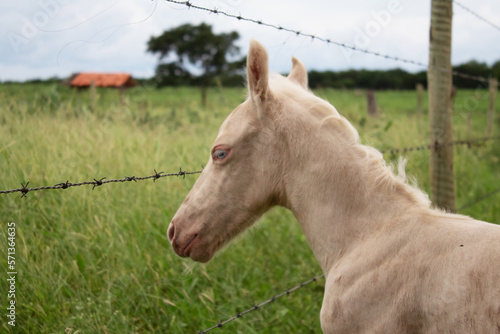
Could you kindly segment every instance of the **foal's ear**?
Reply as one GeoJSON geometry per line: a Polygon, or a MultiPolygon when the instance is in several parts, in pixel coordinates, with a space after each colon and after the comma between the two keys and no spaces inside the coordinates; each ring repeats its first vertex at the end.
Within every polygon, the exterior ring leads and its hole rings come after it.
{"type": "Polygon", "coordinates": [[[262,101],[266,100],[269,91],[268,84],[269,69],[268,68],[268,55],[263,45],[253,39],[250,42],[249,53],[247,59],[247,72],[248,84],[251,98],[254,99],[256,98],[262,101]]]}
{"type": "Polygon", "coordinates": [[[297,83],[304,88],[307,89],[308,84],[308,80],[307,71],[303,63],[296,58],[292,56],[292,68],[290,73],[288,76],[289,79],[297,83]]]}

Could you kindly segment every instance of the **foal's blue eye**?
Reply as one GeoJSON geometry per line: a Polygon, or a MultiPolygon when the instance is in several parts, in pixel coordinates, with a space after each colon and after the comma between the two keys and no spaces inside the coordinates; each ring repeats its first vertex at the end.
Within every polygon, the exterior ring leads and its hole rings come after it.
{"type": "Polygon", "coordinates": [[[226,150],[216,150],[215,152],[214,150],[213,156],[214,160],[222,160],[226,158],[228,154],[228,151],[226,150]]]}

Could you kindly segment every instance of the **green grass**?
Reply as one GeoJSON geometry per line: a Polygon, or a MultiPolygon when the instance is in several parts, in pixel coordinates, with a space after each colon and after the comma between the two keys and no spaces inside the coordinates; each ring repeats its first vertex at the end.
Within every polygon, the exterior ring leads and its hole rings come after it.
{"type": "MultiPolygon", "coordinates": [[[[320,273],[320,269],[294,217],[284,209],[274,209],[237,241],[232,243],[209,264],[202,265],[177,257],[171,249],[165,233],[170,220],[195,181],[197,176],[188,176],[184,179],[173,177],[150,181],[109,184],[97,188],[83,187],[28,193],[25,199],[18,194],[0,195],[1,229],[7,232],[7,222],[16,222],[17,318],[15,331],[2,320],[1,333],[90,333],[193,333],[207,328],[320,273]]],[[[30,180],[30,186],[52,185],[66,181],[79,182],[105,177],[110,178],[151,175],[154,171],[177,172],[180,166],[185,170],[198,170],[207,162],[211,145],[223,120],[246,97],[245,89],[214,89],[210,91],[207,108],[200,107],[200,91],[190,88],[157,89],[135,88],[127,92],[124,107],[119,104],[118,91],[99,90],[94,108],[86,91],[77,93],[65,87],[53,85],[0,84],[0,190],[16,188],[30,180]]],[[[377,102],[382,114],[376,119],[367,117],[365,96],[359,92],[323,89],[315,92],[329,101],[358,128],[364,143],[383,149],[426,144],[428,140],[428,118],[417,114],[415,92],[377,92],[377,102]]],[[[234,333],[320,333],[319,315],[325,282],[321,280],[213,332],[234,333]]],[[[498,166],[500,151],[498,141],[493,141],[472,149],[460,146],[455,149],[457,194],[457,208],[500,185],[498,166]]],[[[455,138],[479,137],[485,135],[487,98],[486,92],[460,91],[455,102],[455,138]]],[[[413,152],[408,154],[407,174],[416,177],[423,190],[429,191],[428,166],[429,152],[413,152]]],[[[462,212],[483,220],[500,223],[500,204],[498,195],[462,212]]],[[[1,232],[0,249],[3,272],[7,271],[7,235],[1,232]]],[[[0,285],[0,292],[6,296],[8,288],[4,273],[0,285]]]]}

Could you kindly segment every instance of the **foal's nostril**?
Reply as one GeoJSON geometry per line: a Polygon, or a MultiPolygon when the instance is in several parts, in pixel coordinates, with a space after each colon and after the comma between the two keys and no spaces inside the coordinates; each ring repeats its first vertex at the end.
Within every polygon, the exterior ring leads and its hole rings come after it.
{"type": "Polygon", "coordinates": [[[175,234],[175,229],[173,223],[174,222],[172,222],[169,227],[168,230],[168,237],[170,242],[172,242],[173,239],[175,234]]]}

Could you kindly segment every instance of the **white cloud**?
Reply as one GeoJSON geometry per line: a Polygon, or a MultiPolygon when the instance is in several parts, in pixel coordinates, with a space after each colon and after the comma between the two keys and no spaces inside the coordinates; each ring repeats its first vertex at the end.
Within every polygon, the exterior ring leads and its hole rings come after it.
{"type": "MultiPolygon", "coordinates": [[[[154,56],[146,53],[146,44],[150,37],[181,24],[206,22],[213,25],[215,32],[237,30],[242,38],[237,42],[245,53],[250,38],[259,39],[269,50],[271,71],[286,72],[290,69],[290,59],[292,55],[300,57],[309,69],[386,68],[400,67],[414,71],[421,68],[363,54],[354,53],[349,58],[339,47],[308,38],[205,12],[176,5],[160,0],[107,0],[99,2],[90,2],[82,0],[27,0],[0,4],[0,35],[4,37],[0,41],[0,80],[21,80],[40,77],[63,76],[80,71],[125,71],[141,77],[153,74],[156,61],[154,56]],[[14,36],[21,37],[16,44],[12,42],[14,36]]],[[[389,4],[398,0],[360,0],[342,1],[320,0],[315,1],[219,0],[191,0],[196,4],[210,8],[216,7],[222,10],[352,45],[360,44],[360,39],[356,40],[356,34],[366,31],[367,26],[372,28],[366,48],[382,53],[427,63],[430,2],[399,0],[401,11],[392,15],[388,24],[381,24],[378,32],[376,28],[377,20],[373,14],[388,9],[389,4]]],[[[500,50],[499,32],[455,5],[453,35],[453,62],[457,63],[473,59],[490,63],[499,59],[500,50]]],[[[483,0],[461,0],[463,4],[492,20],[500,16],[500,3],[483,0]]]]}

